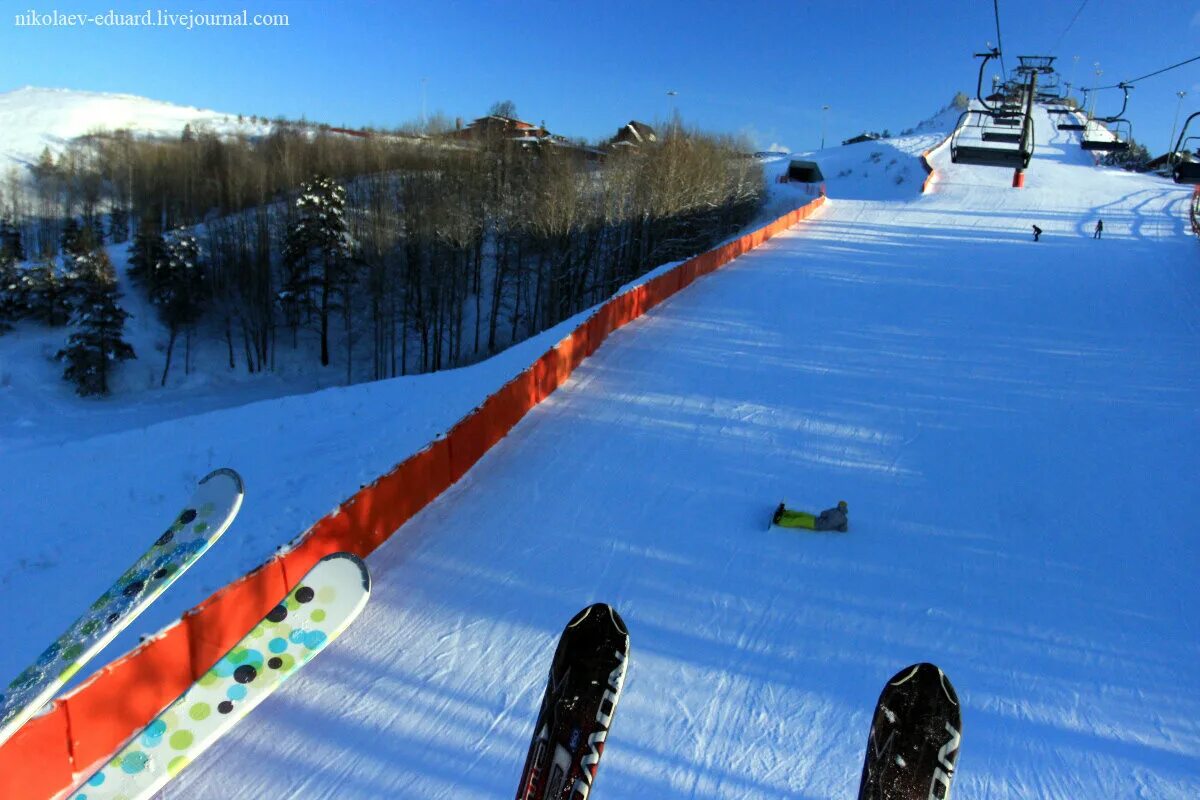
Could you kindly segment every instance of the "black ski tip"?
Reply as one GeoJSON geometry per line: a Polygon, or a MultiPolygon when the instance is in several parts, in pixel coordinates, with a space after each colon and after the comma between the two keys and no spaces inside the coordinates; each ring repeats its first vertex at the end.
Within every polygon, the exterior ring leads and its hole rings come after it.
{"type": "Polygon", "coordinates": [[[946,697],[953,706],[959,706],[956,690],[942,669],[936,665],[928,662],[923,662],[908,666],[896,673],[888,682],[888,686],[898,686],[911,681],[928,683],[936,679],[946,697]]]}
{"type": "Polygon", "coordinates": [[[936,664],[921,662],[906,667],[895,674],[884,687],[875,708],[865,754],[858,800],[925,800],[946,800],[949,796],[958,758],[962,730],[961,709],[955,690],[943,671],[936,664]]]}
{"type": "Polygon", "coordinates": [[[320,559],[318,563],[332,560],[343,560],[348,561],[356,565],[360,571],[363,589],[370,594],[371,588],[371,578],[367,567],[364,561],[359,557],[352,553],[343,551],[327,555],[320,559]]]}
{"type": "Polygon", "coordinates": [[[570,628],[577,626],[590,616],[607,617],[620,635],[627,636],[628,630],[622,618],[614,608],[606,603],[599,602],[586,607],[576,614],[565,627],[570,628]]]}
{"type": "Polygon", "coordinates": [[[244,486],[244,482],[240,474],[233,469],[225,467],[217,469],[211,472],[199,481],[199,484],[203,484],[220,475],[230,478],[235,484],[238,494],[244,495],[245,491],[244,486]]]}

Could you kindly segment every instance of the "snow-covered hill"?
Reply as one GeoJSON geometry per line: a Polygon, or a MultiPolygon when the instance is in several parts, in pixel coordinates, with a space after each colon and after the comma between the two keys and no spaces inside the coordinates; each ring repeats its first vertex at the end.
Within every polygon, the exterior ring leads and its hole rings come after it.
{"type": "Polygon", "coordinates": [[[32,164],[46,147],[56,154],[71,140],[100,130],[128,129],[142,135],[178,137],[186,125],[206,128],[218,134],[264,134],[270,131],[270,123],[239,122],[236,113],[231,114],[168,103],[131,95],[31,87],[0,93],[0,166],[32,164]]]}

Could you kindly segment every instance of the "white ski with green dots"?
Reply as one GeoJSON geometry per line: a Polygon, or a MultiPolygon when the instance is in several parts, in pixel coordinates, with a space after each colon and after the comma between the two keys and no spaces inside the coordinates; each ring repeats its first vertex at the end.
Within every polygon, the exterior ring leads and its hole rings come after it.
{"type": "Polygon", "coordinates": [[[234,470],[225,468],[212,472],[201,480],[195,492],[170,526],[141,557],[96,600],[86,612],[0,693],[0,745],[9,738],[44,705],[92,658],[182,575],[229,527],[241,507],[244,491],[242,479],[234,470]]]}
{"type": "Polygon", "coordinates": [[[365,564],[353,554],[339,553],[324,557],[301,580],[253,629],[98,771],[66,797],[70,800],[143,800],[150,797],[229,730],[350,625],[363,609],[370,595],[370,580],[365,564]]]}

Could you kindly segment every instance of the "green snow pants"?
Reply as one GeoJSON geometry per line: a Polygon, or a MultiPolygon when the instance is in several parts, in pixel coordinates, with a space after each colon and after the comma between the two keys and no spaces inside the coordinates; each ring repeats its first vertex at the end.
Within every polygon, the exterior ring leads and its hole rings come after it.
{"type": "Polygon", "coordinates": [[[809,513],[801,511],[785,510],[781,516],[777,524],[781,527],[800,528],[815,530],[816,517],[809,513]]]}

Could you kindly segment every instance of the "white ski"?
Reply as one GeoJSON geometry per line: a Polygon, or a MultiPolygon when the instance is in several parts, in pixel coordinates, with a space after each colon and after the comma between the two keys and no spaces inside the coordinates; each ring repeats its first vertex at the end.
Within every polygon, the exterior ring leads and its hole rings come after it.
{"type": "Polygon", "coordinates": [[[232,522],[241,506],[244,490],[241,477],[231,469],[218,469],[202,479],[193,495],[171,525],[145,554],[131,567],[64,633],[0,693],[0,741],[1,745],[59,691],[72,676],[144,610],[216,541],[232,522]]]}
{"type": "MultiPolygon", "coordinates": [[[[339,553],[325,557],[312,568],[292,591],[216,664],[139,733],[103,767],[67,796],[73,800],[144,800],[154,794],[340,634],[362,611],[370,595],[370,581],[365,564],[353,554],[339,553]]],[[[230,797],[238,793],[229,787],[230,797]]]]}

